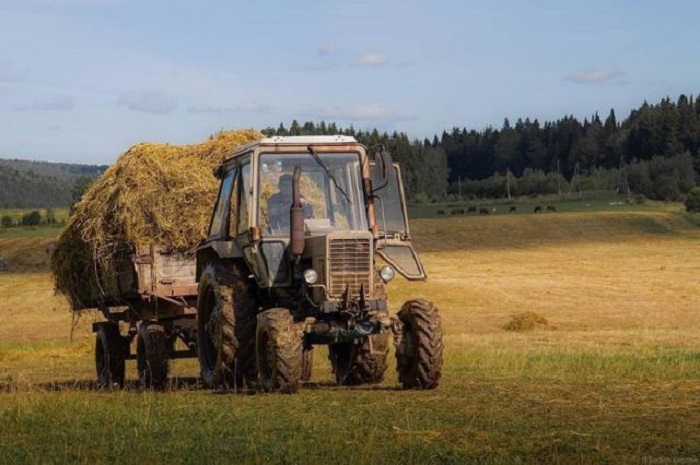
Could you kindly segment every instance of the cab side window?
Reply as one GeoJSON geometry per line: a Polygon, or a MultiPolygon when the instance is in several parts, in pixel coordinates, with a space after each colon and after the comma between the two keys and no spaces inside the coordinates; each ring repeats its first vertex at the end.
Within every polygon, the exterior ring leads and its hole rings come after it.
{"type": "Polygon", "coordinates": [[[240,233],[247,230],[249,226],[249,212],[250,204],[249,200],[250,186],[250,162],[241,167],[241,174],[239,177],[241,186],[241,190],[239,206],[238,227],[238,233],[240,233]]]}
{"type": "Polygon", "coordinates": [[[249,200],[250,178],[250,163],[248,162],[238,169],[239,175],[235,180],[231,195],[230,200],[229,236],[234,237],[246,231],[249,226],[249,200]]]}
{"type": "Polygon", "coordinates": [[[220,186],[219,194],[215,209],[210,224],[208,238],[218,238],[225,229],[223,222],[227,209],[228,198],[230,198],[237,171],[238,170],[234,169],[225,174],[220,186]]]}

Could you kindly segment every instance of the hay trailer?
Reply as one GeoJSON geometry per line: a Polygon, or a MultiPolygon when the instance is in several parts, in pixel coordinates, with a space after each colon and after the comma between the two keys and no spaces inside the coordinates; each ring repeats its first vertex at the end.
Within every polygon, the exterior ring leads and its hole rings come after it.
{"type": "Polygon", "coordinates": [[[90,289],[90,296],[82,300],[82,306],[86,309],[99,308],[107,321],[92,324],[96,335],[95,358],[98,385],[102,387],[120,387],[124,386],[126,361],[136,359],[139,383],[145,389],[163,389],[166,383],[171,359],[196,357],[196,310],[197,284],[195,280],[195,259],[173,251],[166,247],[153,247],[132,253],[119,255],[116,275],[109,281],[103,279],[90,289]],[[136,342],[135,354],[131,349],[134,338],[136,342]],[[176,351],[178,338],[182,343],[176,351]]]}

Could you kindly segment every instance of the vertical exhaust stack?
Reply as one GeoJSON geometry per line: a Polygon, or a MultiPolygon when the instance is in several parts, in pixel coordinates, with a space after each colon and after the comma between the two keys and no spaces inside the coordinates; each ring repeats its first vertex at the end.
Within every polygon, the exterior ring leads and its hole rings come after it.
{"type": "Polygon", "coordinates": [[[294,262],[298,263],[304,251],[305,242],[304,237],[304,214],[301,202],[300,184],[301,172],[301,167],[297,166],[294,169],[292,182],[293,200],[290,209],[290,251],[294,262]]]}

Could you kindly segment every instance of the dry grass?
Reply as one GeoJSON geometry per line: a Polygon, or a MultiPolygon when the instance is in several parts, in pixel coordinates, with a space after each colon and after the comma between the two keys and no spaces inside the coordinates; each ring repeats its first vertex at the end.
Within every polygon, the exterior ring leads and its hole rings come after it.
{"type": "Polygon", "coordinates": [[[48,269],[50,262],[50,256],[56,241],[55,233],[47,237],[34,237],[30,238],[24,237],[0,238],[0,253],[7,261],[12,272],[44,272],[48,269]]]}
{"type": "Polygon", "coordinates": [[[548,328],[555,329],[550,327],[546,318],[534,312],[524,312],[512,316],[510,321],[503,326],[503,329],[507,331],[530,331],[539,328],[548,328]]]}
{"type": "MultiPolygon", "coordinates": [[[[386,382],[375,388],[345,389],[333,387],[324,349],[316,352],[315,380],[294,397],[216,395],[184,383],[185,389],[161,395],[93,392],[89,381],[94,377],[88,321],[82,323],[73,342],[67,341],[71,323],[65,304],[53,299],[49,274],[0,275],[0,318],[0,391],[0,423],[5,425],[0,454],[30,462],[53,456],[57,461],[165,461],[238,460],[251,463],[290,462],[329,463],[638,463],[645,457],[700,459],[700,445],[693,439],[700,425],[700,339],[698,231],[675,216],[652,215],[563,214],[546,218],[477,218],[414,222],[413,230],[430,278],[425,284],[399,280],[390,287],[390,307],[395,310],[408,298],[424,296],[437,302],[445,327],[445,370],[440,388],[429,392],[396,392],[396,379],[390,368],[386,382]],[[513,315],[529,312],[541,315],[557,330],[503,331],[513,315]]],[[[174,375],[189,380],[198,374],[195,361],[176,361],[174,375]]],[[[130,364],[127,375],[133,384],[135,373],[130,364]]]]}

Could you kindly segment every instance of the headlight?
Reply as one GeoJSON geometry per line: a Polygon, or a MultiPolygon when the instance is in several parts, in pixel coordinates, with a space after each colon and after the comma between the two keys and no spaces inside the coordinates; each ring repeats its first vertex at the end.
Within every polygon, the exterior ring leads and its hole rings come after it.
{"type": "Polygon", "coordinates": [[[386,283],[390,282],[395,276],[395,272],[393,268],[390,266],[384,266],[380,271],[380,276],[382,280],[386,283]]]}
{"type": "Polygon", "coordinates": [[[304,280],[307,284],[311,285],[316,283],[318,279],[318,275],[316,271],[312,269],[308,269],[303,272],[303,276],[304,280]]]}

